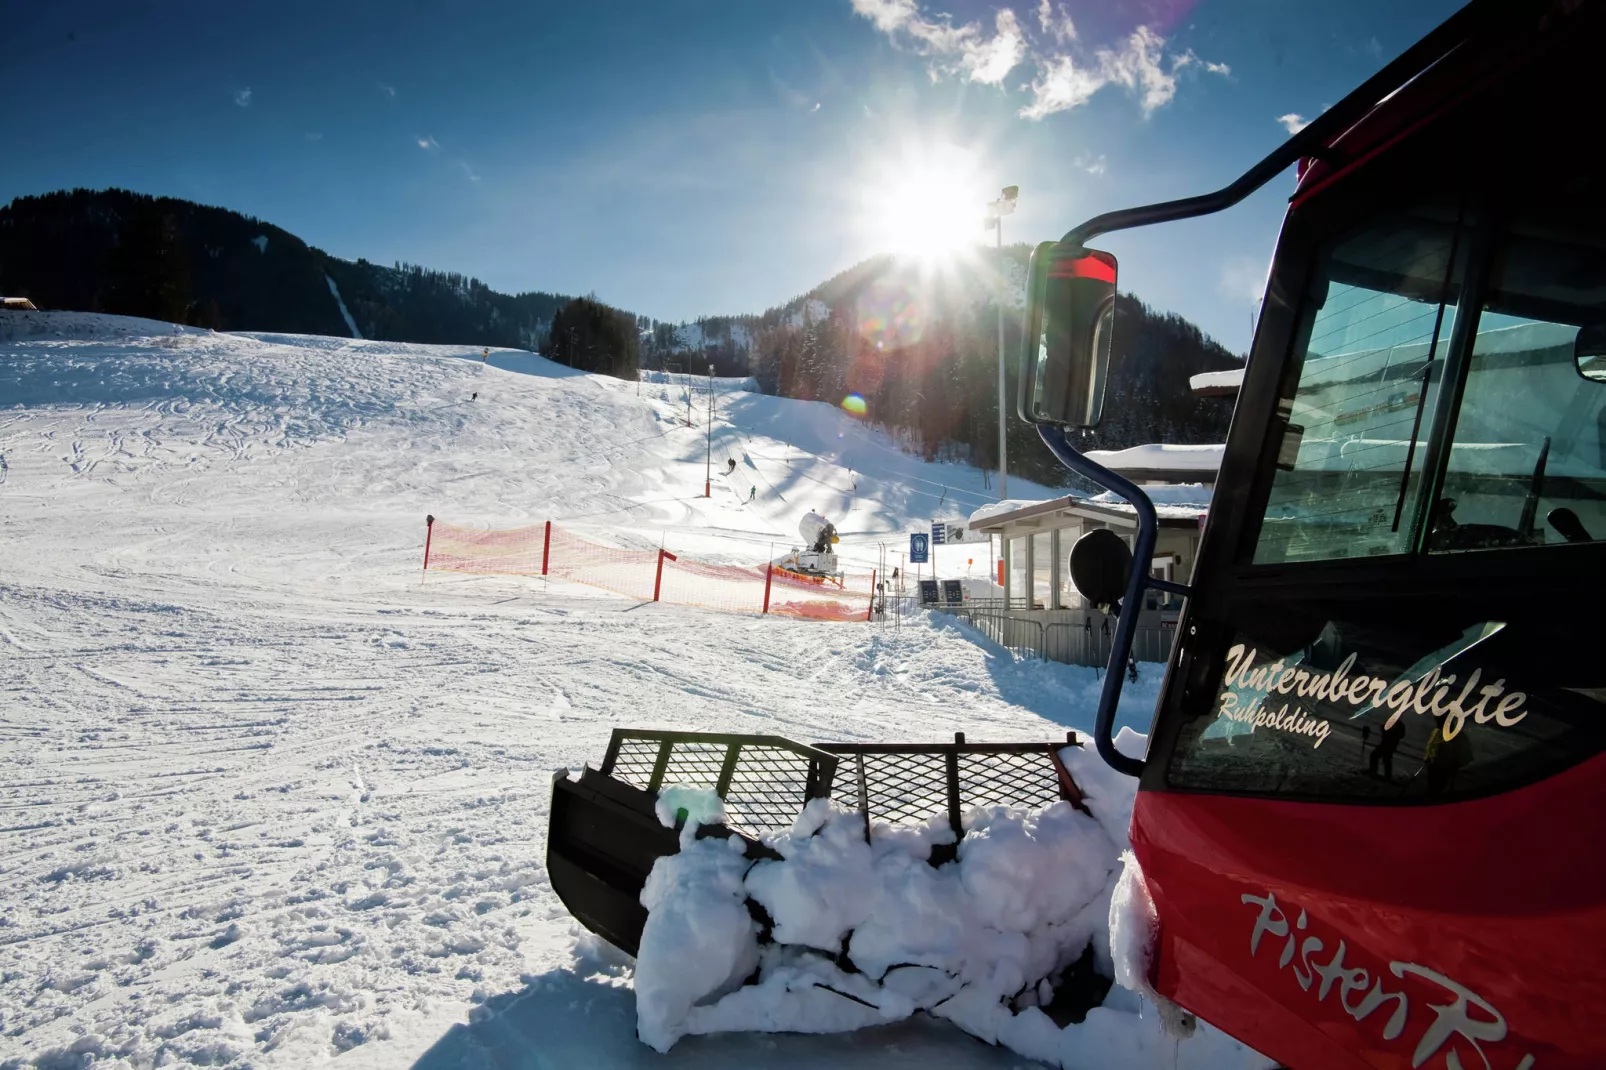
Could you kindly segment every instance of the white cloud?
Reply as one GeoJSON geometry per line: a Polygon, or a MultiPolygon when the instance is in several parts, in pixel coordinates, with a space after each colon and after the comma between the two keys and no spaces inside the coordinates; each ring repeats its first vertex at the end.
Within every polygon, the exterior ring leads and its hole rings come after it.
{"type": "Polygon", "coordinates": [[[950,15],[925,12],[921,0],[851,0],[853,9],[882,33],[928,58],[933,81],[953,74],[981,84],[1003,86],[1010,72],[1029,60],[1034,69],[1030,82],[1023,86],[1032,99],[1018,111],[1023,118],[1036,119],[1081,106],[1106,85],[1121,86],[1137,97],[1145,117],[1171,102],[1176,95],[1179,73],[1194,68],[1225,77],[1232,73],[1226,64],[1203,60],[1190,50],[1168,53],[1166,40],[1148,26],[1140,26],[1122,41],[1089,50],[1080,46],[1077,32],[1062,4],[1052,0],[1038,0],[1035,11],[1036,30],[1029,33],[1013,7],[998,8],[990,32],[980,21],[955,25],[950,15]]]}
{"type": "Polygon", "coordinates": [[[481,178],[467,161],[459,159],[457,162],[470,182],[479,183],[481,178]]]}
{"type": "Polygon", "coordinates": [[[1284,126],[1287,132],[1291,135],[1299,133],[1311,122],[1299,114],[1291,112],[1278,117],[1277,121],[1284,126]]]}
{"type": "Polygon", "coordinates": [[[323,138],[323,134],[320,132],[310,132],[306,134],[306,140],[310,142],[320,142],[323,138]]]}
{"type": "Polygon", "coordinates": [[[1005,7],[997,12],[995,23],[996,33],[992,38],[967,41],[962,50],[961,66],[975,82],[992,85],[998,84],[1025,58],[1026,44],[1013,11],[1005,7]]]}
{"type": "Polygon", "coordinates": [[[1069,54],[1053,59],[1030,85],[1033,102],[1018,112],[1024,119],[1039,119],[1056,112],[1073,109],[1085,103],[1107,82],[1099,73],[1079,67],[1069,54]]]}
{"type": "Polygon", "coordinates": [[[432,153],[440,151],[440,146],[432,136],[416,137],[415,139],[416,143],[420,148],[432,153]]]}
{"type": "Polygon", "coordinates": [[[919,18],[918,8],[912,0],[852,0],[854,10],[862,16],[871,20],[877,30],[890,35],[901,29],[909,22],[919,18]]]}
{"type": "Polygon", "coordinates": [[[235,105],[241,108],[248,108],[252,102],[253,91],[249,86],[236,91],[233,95],[233,101],[235,105]]]}
{"type": "Polygon", "coordinates": [[[376,83],[379,89],[386,97],[390,102],[394,102],[397,95],[397,91],[395,87],[381,82],[382,83],[376,83]]]}
{"type": "Polygon", "coordinates": [[[1095,157],[1090,153],[1082,153],[1073,160],[1073,166],[1095,176],[1103,176],[1107,170],[1107,162],[1105,154],[1100,154],[1095,157]]]}
{"type": "Polygon", "coordinates": [[[1040,0],[1038,11],[1038,22],[1043,33],[1058,42],[1063,43],[1076,40],[1077,35],[1073,22],[1062,6],[1057,7],[1049,0],[1040,0]]]}
{"type": "MultiPolygon", "coordinates": [[[[1107,81],[1140,93],[1142,109],[1146,116],[1174,99],[1176,87],[1175,74],[1165,70],[1163,63],[1164,40],[1146,26],[1139,26],[1120,49],[1100,49],[1097,54],[1100,68],[1107,81]]],[[[1186,59],[1190,54],[1186,53],[1178,59],[1186,59]]]]}
{"type": "Polygon", "coordinates": [[[854,11],[872,22],[876,29],[892,38],[908,37],[919,52],[934,59],[933,76],[948,73],[962,73],[971,80],[984,84],[998,84],[1026,57],[1026,41],[1013,10],[1001,7],[995,17],[995,31],[990,35],[976,21],[955,27],[946,14],[928,18],[922,13],[916,0],[852,0],[854,11]]]}
{"type": "Polygon", "coordinates": [[[1172,73],[1175,74],[1190,67],[1198,66],[1210,73],[1231,78],[1231,69],[1228,64],[1202,60],[1197,55],[1192,49],[1188,49],[1172,58],[1172,73]]]}

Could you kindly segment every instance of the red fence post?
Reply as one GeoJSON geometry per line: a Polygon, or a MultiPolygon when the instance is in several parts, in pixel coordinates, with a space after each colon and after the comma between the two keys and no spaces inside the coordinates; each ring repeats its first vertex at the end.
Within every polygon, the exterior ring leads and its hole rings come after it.
{"type": "Polygon", "coordinates": [[[541,574],[544,576],[548,574],[548,565],[552,524],[550,520],[545,523],[545,531],[541,574]]]}
{"type": "Polygon", "coordinates": [[[432,535],[432,528],[435,518],[431,515],[426,515],[426,544],[424,554],[423,569],[427,571],[432,535]]]}
{"type": "Polygon", "coordinates": [[[660,596],[663,565],[665,559],[672,561],[677,560],[674,555],[661,548],[659,554],[653,599],[654,602],[659,601],[660,596]]]}
{"type": "Polygon", "coordinates": [[[773,570],[773,562],[767,563],[762,613],[767,614],[770,602],[771,590],[771,585],[773,570]]]}
{"type": "Polygon", "coordinates": [[[875,601],[875,593],[876,589],[875,585],[877,573],[874,569],[871,576],[869,605],[867,608],[866,621],[872,620],[875,601]]]}

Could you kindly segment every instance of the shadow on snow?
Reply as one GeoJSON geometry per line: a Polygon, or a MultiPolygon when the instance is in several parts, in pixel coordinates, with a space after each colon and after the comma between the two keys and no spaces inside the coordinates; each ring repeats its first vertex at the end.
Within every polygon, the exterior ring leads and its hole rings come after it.
{"type": "Polygon", "coordinates": [[[600,978],[584,979],[567,970],[555,970],[530,980],[523,990],[498,996],[476,1008],[469,1023],[455,1025],[413,1064],[412,1070],[553,1070],[572,1067],[657,1070],[684,1066],[715,1070],[751,1067],[850,1070],[928,1070],[935,1066],[1005,1070],[1040,1065],[1006,1050],[989,1046],[948,1023],[925,1017],[845,1034],[819,1035],[746,1033],[684,1038],[665,1056],[636,1041],[633,990],[600,978]]]}

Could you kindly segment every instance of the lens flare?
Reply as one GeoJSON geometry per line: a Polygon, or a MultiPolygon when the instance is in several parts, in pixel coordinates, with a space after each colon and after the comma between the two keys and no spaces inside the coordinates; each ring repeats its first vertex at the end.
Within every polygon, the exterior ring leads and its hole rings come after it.
{"type": "Polygon", "coordinates": [[[858,330],[861,338],[883,351],[919,342],[925,333],[928,310],[911,284],[904,280],[877,279],[863,290],[857,300],[858,330]]]}
{"type": "Polygon", "coordinates": [[[855,392],[846,396],[841,403],[842,409],[852,415],[858,417],[865,417],[868,413],[868,406],[864,398],[855,392]]]}

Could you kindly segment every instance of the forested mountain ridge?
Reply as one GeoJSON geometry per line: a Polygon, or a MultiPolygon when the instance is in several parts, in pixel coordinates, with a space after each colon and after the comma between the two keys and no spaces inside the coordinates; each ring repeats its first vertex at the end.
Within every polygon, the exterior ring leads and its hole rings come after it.
{"type": "Polygon", "coordinates": [[[401,263],[391,267],[333,257],[283,229],[230,210],[117,190],[75,190],[18,198],[0,209],[0,293],[30,297],[41,307],[130,314],[217,329],[352,336],[352,324],[363,337],[400,341],[537,348],[558,309],[571,298],[549,293],[501,294],[472,278],[401,263]]]}

